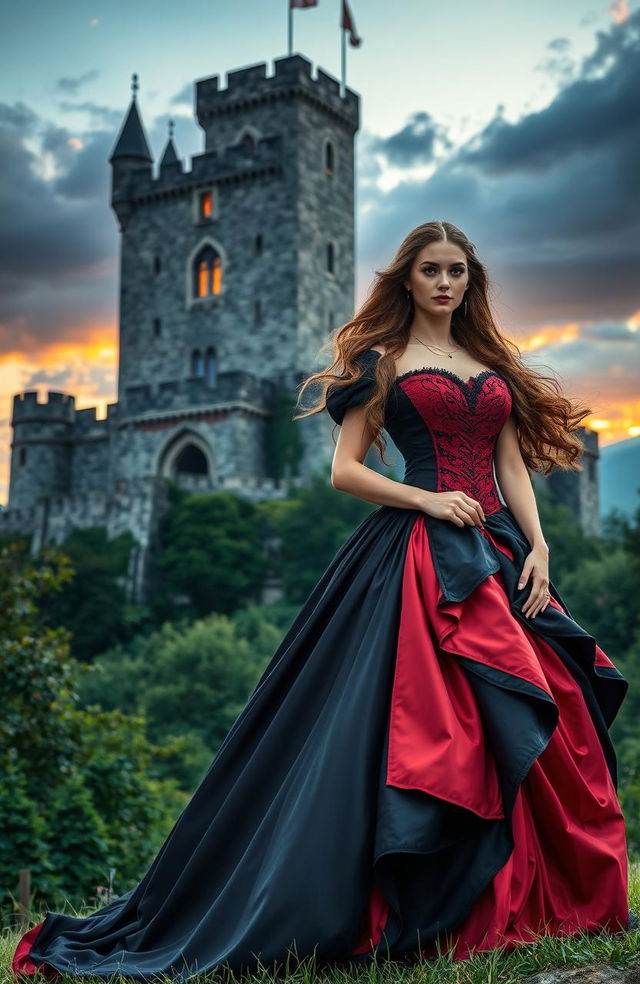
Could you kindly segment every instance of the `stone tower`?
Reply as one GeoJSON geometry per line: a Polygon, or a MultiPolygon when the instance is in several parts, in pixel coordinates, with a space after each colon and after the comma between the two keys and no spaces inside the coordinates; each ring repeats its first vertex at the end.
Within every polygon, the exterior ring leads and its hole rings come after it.
{"type": "MultiPolygon", "coordinates": [[[[112,156],[112,203],[121,231],[119,410],[121,421],[119,463],[125,474],[159,474],[183,481],[192,475],[209,488],[263,481],[272,474],[266,451],[265,433],[270,399],[278,387],[294,396],[297,382],[324,362],[318,353],[332,326],[351,317],[354,299],[354,136],[358,126],[359,99],[350,89],[341,97],[338,81],[318,69],[314,80],[309,61],[298,55],[276,60],[274,74],[267,76],[265,63],[230,72],[224,89],[216,76],[196,82],[195,109],[206,147],[185,172],[170,135],[156,176],[134,97],[112,156]]],[[[322,428],[314,418],[301,422],[300,477],[305,477],[317,461],[322,428]]]]}
{"type": "Polygon", "coordinates": [[[129,529],[139,546],[131,565],[134,592],[143,594],[150,548],[169,479],[191,490],[232,490],[255,500],[286,495],[288,483],[300,485],[328,466],[333,449],[331,423],[325,414],[292,422],[298,383],[328,360],[321,350],[331,329],[352,317],[354,302],[354,137],[359,125],[359,96],[319,68],[313,78],[309,60],[299,55],[276,59],[270,76],[265,62],[228,73],[224,88],[217,75],[195,82],[195,116],[204,133],[204,149],[186,170],[176,150],[171,129],[156,172],[138,105],[136,75],[130,105],[109,161],[112,169],[111,203],[120,229],[119,361],[118,398],[101,420],[94,409],[75,410],[73,396],[51,392],[42,404],[34,391],[15,397],[9,510],[2,514],[2,529],[31,534],[34,550],[47,540],[62,541],[76,527],[105,526],[111,537],[129,529]]]}
{"type": "Polygon", "coordinates": [[[9,497],[10,505],[26,510],[33,508],[41,497],[67,491],[70,485],[71,451],[69,440],[75,420],[74,398],[58,392],[48,392],[46,402],[40,404],[34,391],[14,396],[12,418],[13,434],[9,497]]]}

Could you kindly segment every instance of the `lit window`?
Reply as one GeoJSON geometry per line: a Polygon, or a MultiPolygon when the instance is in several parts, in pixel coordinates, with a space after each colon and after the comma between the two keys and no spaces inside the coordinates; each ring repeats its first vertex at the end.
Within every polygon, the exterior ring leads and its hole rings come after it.
{"type": "Polygon", "coordinates": [[[203,218],[211,218],[213,214],[213,199],[211,191],[201,193],[200,198],[200,216],[203,218]]]}
{"type": "Polygon", "coordinates": [[[198,255],[195,262],[195,293],[197,297],[204,297],[214,294],[219,294],[221,289],[221,260],[218,254],[211,246],[206,246],[198,255]]]}

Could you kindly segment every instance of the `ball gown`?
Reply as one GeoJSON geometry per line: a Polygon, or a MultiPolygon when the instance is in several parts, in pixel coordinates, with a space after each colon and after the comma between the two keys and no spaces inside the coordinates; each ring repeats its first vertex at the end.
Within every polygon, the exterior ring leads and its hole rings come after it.
{"type": "MultiPolygon", "coordinates": [[[[427,366],[398,375],[386,400],[385,428],[405,460],[404,483],[435,491],[462,490],[481,502],[486,518],[483,528],[436,519],[417,509],[383,506],[373,509],[341,545],[296,616],[190,799],[139,884],[86,917],[50,912],[21,937],[11,963],[15,975],[108,977],[115,972],[142,981],[160,973],[180,981],[225,964],[239,974],[263,966],[282,967],[289,954],[326,963],[365,963],[382,958],[414,961],[448,949],[455,960],[499,946],[509,949],[542,933],[617,932],[629,927],[626,828],[617,795],[617,761],[609,731],[629,684],[591,635],[575,621],[552,583],[547,608],[530,618],[521,611],[531,587],[516,584],[530,546],[511,510],[499,499],[493,468],[496,439],[512,408],[511,386],[501,373],[487,369],[466,380],[445,369],[427,366]]],[[[327,409],[335,422],[370,395],[379,354],[370,348],[359,357],[363,377],[329,391],[327,409]]]]}

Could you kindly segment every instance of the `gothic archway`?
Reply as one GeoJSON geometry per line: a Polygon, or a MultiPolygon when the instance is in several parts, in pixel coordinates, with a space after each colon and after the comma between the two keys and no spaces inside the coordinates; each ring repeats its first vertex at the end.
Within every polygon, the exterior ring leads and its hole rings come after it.
{"type": "Polygon", "coordinates": [[[213,488],[215,484],[215,466],[213,454],[209,443],[199,434],[191,430],[184,430],[170,440],[161,453],[158,472],[182,488],[194,491],[213,488]]]}

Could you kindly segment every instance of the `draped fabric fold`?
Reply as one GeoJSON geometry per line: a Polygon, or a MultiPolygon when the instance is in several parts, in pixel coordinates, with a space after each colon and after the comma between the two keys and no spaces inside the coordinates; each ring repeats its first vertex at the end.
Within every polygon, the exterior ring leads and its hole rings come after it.
{"type": "MultiPolygon", "coordinates": [[[[559,651],[563,644],[549,645],[533,626],[537,619],[516,618],[517,600],[507,589],[501,569],[486,578],[464,601],[452,602],[444,597],[431,555],[426,522],[415,522],[405,558],[400,624],[384,766],[380,778],[374,881],[352,958],[365,960],[372,950],[401,956],[421,948],[422,956],[436,956],[438,944],[461,960],[480,950],[532,940],[546,929],[557,935],[606,927],[613,932],[626,928],[628,916],[628,878],[625,827],[608,761],[612,749],[602,745],[597,725],[603,715],[595,699],[590,708],[559,651]],[[601,889],[593,893],[594,876],[601,889]]],[[[507,546],[507,522],[500,541],[485,528],[487,542],[513,574],[515,545],[507,546]]],[[[560,602],[552,598],[556,618],[545,621],[559,627],[567,617],[560,602]]],[[[600,649],[591,663],[610,670],[612,665],[600,649]]],[[[619,695],[620,677],[606,678],[619,695]]],[[[604,705],[612,707],[616,699],[608,693],[604,705]]]]}
{"type": "Polygon", "coordinates": [[[550,609],[528,622],[520,613],[524,594],[515,588],[524,546],[521,531],[506,509],[487,517],[484,533],[474,530],[495,569],[459,601],[446,596],[434,558],[429,523],[421,511],[384,507],[373,510],[339,549],[289,629],[150,868],[136,886],[86,918],[51,912],[22,938],[14,956],[13,973],[107,977],[116,972],[139,981],[164,973],[179,981],[226,964],[238,974],[312,953],[320,963],[432,954],[436,942],[458,932],[457,957],[504,940],[515,942],[545,920],[562,932],[579,926],[626,928],[627,878],[624,825],[615,791],[615,756],[607,732],[628,685],[591,636],[572,621],[556,591],[550,609]]]}

